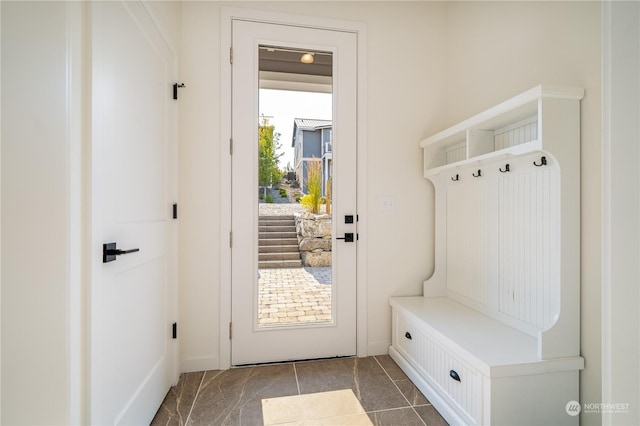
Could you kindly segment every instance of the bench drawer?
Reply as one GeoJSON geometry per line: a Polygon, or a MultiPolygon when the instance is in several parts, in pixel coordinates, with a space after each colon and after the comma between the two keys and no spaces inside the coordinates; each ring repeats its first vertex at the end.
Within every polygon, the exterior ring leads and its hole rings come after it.
{"type": "Polygon", "coordinates": [[[420,352],[420,347],[423,340],[422,333],[418,331],[418,328],[413,325],[402,316],[398,314],[397,321],[396,338],[393,340],[396,342],[398,349],[410,358],[417,362],[420,352]]]}
{"type": "Polygon", "coordinates": [[[425,336],[424,348],[420,363],[425,369],[426,373],[448,398],[452,400],[458,411],[468,416],[469,423],[479,423],[481,415],[482,394],[481,377],[479,373],[455,355],[430,338],[425,336]]]}
{"type": "Polygon", "coordinates": [[[480,422],[482,401],[482,383],[481,376],[478,372],[424,331],[410,320],[398,313],[396,319],[395,335],[393,340],[397,349],[407,357],[414,366],[431,382],[433,386],[469,424],[476,424],[480,422]]]}

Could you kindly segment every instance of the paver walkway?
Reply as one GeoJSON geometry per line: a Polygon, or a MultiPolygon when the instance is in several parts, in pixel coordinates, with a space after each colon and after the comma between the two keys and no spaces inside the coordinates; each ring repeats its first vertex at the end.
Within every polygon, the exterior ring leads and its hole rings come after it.
{"type": "MultiPolygon", "coordinates": [[[[259,325],[264,327],[284,325],[331,322],[331,289],[332,272],[331,267],[323,267],[317,268],[305,267],[298,268],[259,269],[259,302],[258,317],[259,325]]],[[[275,203],[259,203],[259,216],[288,215],[306,210],[298,203],[287,203],[285,199],[279,200],[279,193],[273,192],[275,203]]]]}
{"type": "Polygon", "coordinates": [[[305,268],[293,268],[263,269],[259,270],[259,303],[258,320],[260,326],[270,326],[325,322],[331,322],[331,267],[313,268],[307,267],[305,268]]]}

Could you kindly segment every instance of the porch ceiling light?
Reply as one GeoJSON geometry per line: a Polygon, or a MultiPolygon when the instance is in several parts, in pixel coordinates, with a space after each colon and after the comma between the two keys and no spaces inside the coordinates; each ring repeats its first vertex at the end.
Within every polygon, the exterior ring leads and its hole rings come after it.
{"type": "Polygon", "coordinates": [[[314,62],[314,54],[312,53],[308,53],[303,54],[300,59],[301,62],[306,64],[310,64],[314,62]]]}

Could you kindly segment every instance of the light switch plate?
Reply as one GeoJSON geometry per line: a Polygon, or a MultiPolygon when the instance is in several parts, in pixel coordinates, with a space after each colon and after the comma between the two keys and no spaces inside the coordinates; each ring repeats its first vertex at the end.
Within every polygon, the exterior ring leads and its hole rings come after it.
{"type": "Polygon", "coordinates": [[[380,209],[383,211],[394,211],[395,209],[395,199],[392,197],[384,197],[380,199],[380,209]]]}

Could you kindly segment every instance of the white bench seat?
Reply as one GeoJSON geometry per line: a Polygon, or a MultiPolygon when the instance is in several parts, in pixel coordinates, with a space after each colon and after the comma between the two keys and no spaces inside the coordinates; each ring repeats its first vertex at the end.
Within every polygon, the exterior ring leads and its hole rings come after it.
{"type": "Polygon", "coordinates": [[[445,297],[428,298],[419,296],[391,298],[390,302],[392,307],[400,309],[402,314],[413,319],[438,340],[443,342],[480,372],[488,377],[495,377],[580,369],[584,368],[584,360],[580,357],[572,357],[540,360],[537,355],[537,339],[462,304],[445,297]]]}

